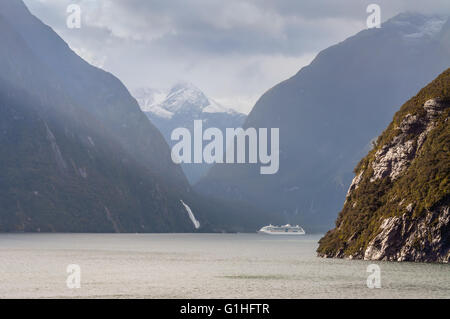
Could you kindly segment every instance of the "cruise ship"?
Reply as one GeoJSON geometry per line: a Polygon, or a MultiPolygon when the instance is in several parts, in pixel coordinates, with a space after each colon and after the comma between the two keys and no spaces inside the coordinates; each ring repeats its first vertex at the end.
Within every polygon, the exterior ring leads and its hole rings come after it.
{"type": "Polygon", "coordinates": [[[277,226],[271,225],[262,227],[262,228],[257,232],[261,234],[276,235],[305,235],[305,232],[303,228],[298,225],[294,226],[292,226],[289,224],[282,226],[277,226]]]}

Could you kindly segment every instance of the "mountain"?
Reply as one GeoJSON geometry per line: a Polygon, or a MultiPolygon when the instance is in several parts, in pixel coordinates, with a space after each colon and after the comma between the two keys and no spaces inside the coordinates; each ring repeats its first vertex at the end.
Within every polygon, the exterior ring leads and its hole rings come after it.
{"type": "Polygon", "coordinates": [[[318,251],[320,257],[340,257],[376,260],[429,262],[450,262],[450,126],[449,122],[450,108],[450,69],[448,69],[401,107],[388,127],[378,138],[375,147],[360,161],[355,170],[356,175],[349,189],[344,206],[336,222],[336,228],[330,231],[321,239],[318,251]]]}
{"type": "MultiPolygon", "coordinates": [[[[223,106],[206,96],[200,89],[189,83],[178,83],[171,88],[163,100],[161,92],[153,89],[138,89],[134,94],[142,109],[151,121],[162,133],[169,145],[172,146],[177,142],[171,140],[171,133],[176,128],[186,128],[193,132],[194,120],[202,120],[204,130],[211,127],[220,128],[224,133],[226,128],[236,128],[241,127],[245,119],[245,115],[223,106]]],[[[181,165],[188,179],[192,184],[198,181],[212,165],[208,164],[182,163],[181,165]]]]}
{"type": "Polygon", "coordinates": [[[171,161],[170,150],[162,135],[149,121],[122,83],[112,75],[87,63],[75,54],[59,36],[30,13],[22,1],[12,0],[1,0],[0,5],[0,102],[0,143],[2,150],[0,157],[0,231],[103,232],[133,232],[194,231],[194,226],[181,200],[190,203],[192,199],[189,185],[180,167],[171,161]]]}
{"type": "Polygon", "coordinates": [[[276,175],[260,175],[259,164],[232,165],[226,164],[215,165],[195,188],[203,193],[223,198],[233,198],[250,202],[275,213],[273,219],[279,218],[280,222],[299,223],[309,232],[322,232],[331,228],[336,215],[342,206],[346,192],[353,176],[352,169],[371,148],[371,142],[387,126],[397,108],[450,65],[450,23],[446,17],[406,13],[397,16],[382,24],[382,28],[364,30],[340,43],[320,52],[311,64],[301,69],[296,75],[270,89],[259,99],[244,124],[244,128],[280,128],[280,169],[276,175]]]}
{"type": "Polygon", "coordinates": [[[180,166],[173,163],[168,145],[159,131],[140,109],[137,102],[119,80],[111,74],[89,64],[76,55],[55,32],[30,13],[21,0],[1,0],[0,6],[0,113],[0,232],[238,232],[253,231],[262,225],[257,216],[265,216],[265,212],[245,203],[207,198],[196,193],[190,186],[180,166]]]}

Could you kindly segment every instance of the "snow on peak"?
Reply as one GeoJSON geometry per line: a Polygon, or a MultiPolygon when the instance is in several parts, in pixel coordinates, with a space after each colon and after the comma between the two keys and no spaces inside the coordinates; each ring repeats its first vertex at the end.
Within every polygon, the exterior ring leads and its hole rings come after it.
{"type": "Polygon", "coordinates": [[[204,93],[192,84],[182,83],[178,83],[171,88],[165,100],[161,104],[162,107],[171,112],[178,113],[182,112],[191,111],[202,110],[210,104],[209,100],[204,93]]]}
{"type": "Polygon", "coordinates": [[[172,86],[172,87],[169,91],[169,95],[180,91],[190,91],[202,93],[201,90],[196,87],[196,86],[189,82],[183,82],[181,81],[172,86]]]}
{"type": "Polygon", "coordinates": [[[152,111],[153,107],[158,104],[162,102],[165,98],[166,97],[166,93],[155,89],[149,88],[139,88],[134,91],[133,94],[142,110],[144,112],[152,111]]]}
{"type": "Polygon", "coordinates": [[[438,15],[425,15],[417,13],[407,12],[398,15],[387,21],[385,25],[394,27],[401,32],[403,36],[407,39],[418,39],[426,37],[430,37],[431,38],[437,35],[442,29],[448,18],[449,17],[438,15]]]}
{"type": "Polygon", "coordinates": [[[237,113],[233,110],[225,107],[216,102],[212,99],[208,97],[199,89],[193,84],[185,82],[179,82],[170,89],[167,94],[161,92],[153,89],[140,89],[135,91],[135,96],[144,112],[150,112],[157,116],[170,119],[174,114],[197,113],[227,113],[232,114],[237,113]]]}

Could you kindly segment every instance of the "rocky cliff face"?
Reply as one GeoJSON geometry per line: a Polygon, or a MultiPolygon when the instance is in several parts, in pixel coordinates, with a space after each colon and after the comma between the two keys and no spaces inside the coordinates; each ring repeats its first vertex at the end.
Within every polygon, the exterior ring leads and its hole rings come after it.
{"type": "Polygon", "coordinates": [[[450,220],[449,205],[442,205],[426,213],[423,217],[413,220],[409,217],[412,207],[401,216],[397,217],[391,217],[384,219],[380,227],[380,233],[373,239],[369,243],[364,252],[364,260],[371,260],[408,261],[433,262],[449,262],[450,254],[448,242],[450,220]]]}
{"type": "Polygon", "coordinates": [[[450,93],[450,68],[403,106],[387,129],[378,139],[374,148],[360,163],[356,169],[356,175],[349,189],[343,209],[338,218],[335,229],[330,231],[321,239],[318,254],[323,257],[342,257],[374,260],[436,262],[450,262],[450,187],[449,183],[450,169],[450,129],[449,125],[450,93]]]}

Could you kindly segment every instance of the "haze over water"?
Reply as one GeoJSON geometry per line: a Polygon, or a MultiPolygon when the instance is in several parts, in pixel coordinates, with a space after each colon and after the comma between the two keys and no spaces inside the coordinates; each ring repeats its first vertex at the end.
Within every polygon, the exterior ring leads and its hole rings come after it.
{"type": "Polygon", "coordinates": [[[98,298],[430,298],[450,298],[450,265],[439,264],[404,263],[327,259],[317,258],[315,252],[320,235],[309,235],[298,237],[277,237],[252,234],[0,234],[0,298],[53,298],[57,297],[98,298]],[[66,285],[66,267],[70,264],[78,264],[81,268],[81,289],[68,289],[66,285]],[[381,289],[367,289],[367,265],[377,263],[381,269],[381,289]]]}

